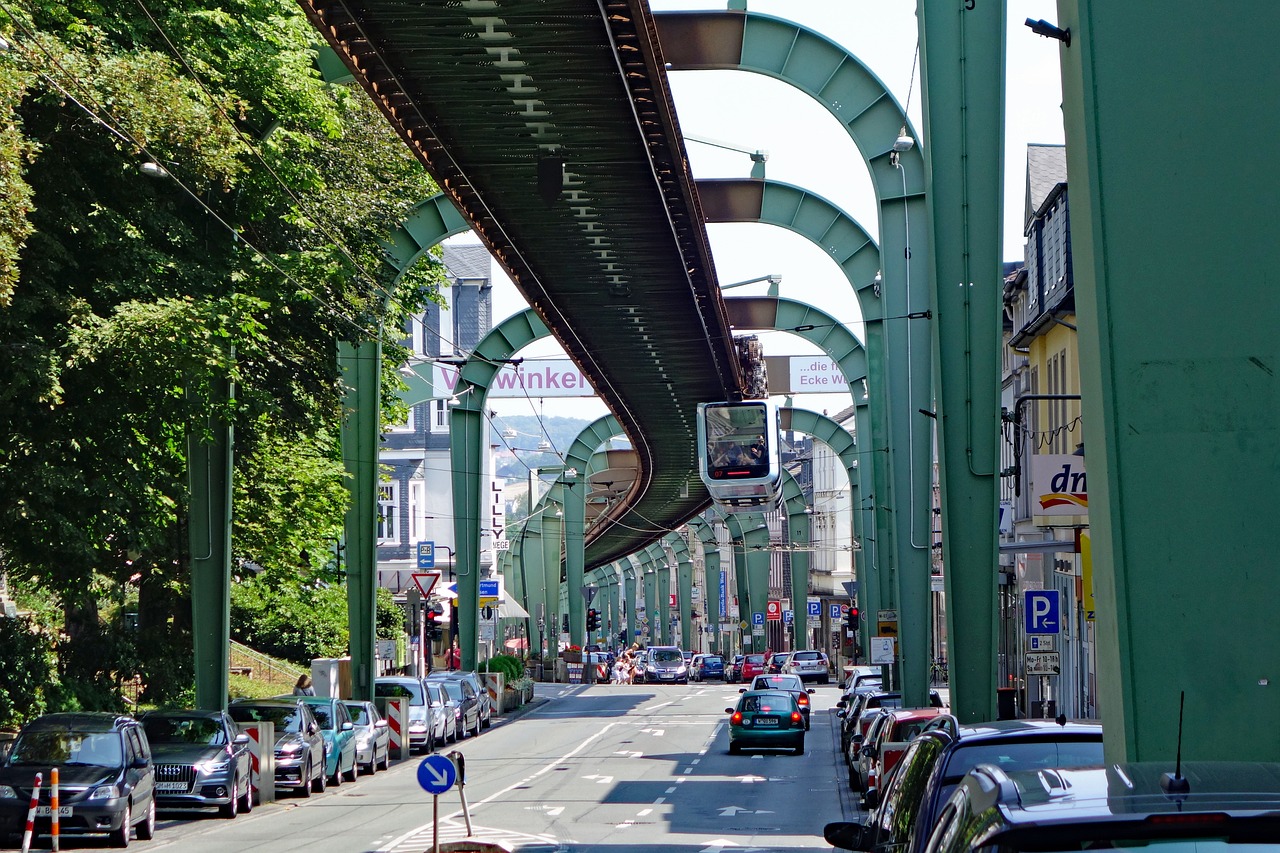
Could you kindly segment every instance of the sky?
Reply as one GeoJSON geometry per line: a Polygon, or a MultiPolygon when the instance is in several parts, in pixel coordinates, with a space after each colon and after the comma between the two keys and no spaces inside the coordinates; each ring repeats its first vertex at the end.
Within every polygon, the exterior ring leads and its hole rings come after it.
{"type": "MultiPolygon", "coordinates": [[[[874,237],[878,237],[875,197],[860,154],[834,118],[804,93],[761,75],[740,72],[684,71],[670,74],[673,95],[695,178],[746,177],[752,167],[749,151],[767,150],[766,176],[815,191],[850,214],[874,237]],[[696,141],[690,137],[709,139],[743,151],[733,151],[696,141]]],[[[1035,35],[1023,25],[1026,18],[1056,20],[1055,0],[1008,0],[1006,95],[1005,193],[1002,258],[1021,261],[1027,143],[1060,143],[1064,140],[1057,42],[1035,35]]],[[[749,0],[749,11],[786,18],[820,32],[856,55],[903,105],[917,133],[922,130],[915,2],[904,0],[749,0]]],[[[860,315],[845,278],[834,262],[808,240],[777,227],[754,224],[712,224],[707,227],[719,280],[723,285],[778,273],[782,276],[781,295],[812,303],[849,325],[861,337],[860,315]]],[[[606,413],[599,401],[548,399],[542,404],[545,415],[593,418],[606,413]]],[[[495,264],[494,317],[496,322],[527,306],[495,264]]],[[[768,355],[809,354],[817,351],[790,334],[761,335],[768,355]]],[[[650,0],[654,12],[694,9],[724,9],[726,0],[650,0]]],[[[796,405],[834,412],[850,404],[845,395],[813,395],[796,398],[796,405]]],[[[502,414],[536,414],[538,402],[490,400],[490,408],[502,414]]],[[[550,343],[531,346],[522,354],[533,358],[559,352],[550,343]]],[[[737,294],[764,294],[765,283],[743,286],[737,294]]],[[[477,242],[474,237],[459,235],[453,242],[477,242]]]]}

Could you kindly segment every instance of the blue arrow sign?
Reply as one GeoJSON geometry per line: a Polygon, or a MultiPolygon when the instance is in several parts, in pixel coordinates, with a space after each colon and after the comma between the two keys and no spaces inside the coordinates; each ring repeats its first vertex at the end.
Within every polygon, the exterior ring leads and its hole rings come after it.
{"type": "Polygon", "coordinates": [[[433,754],[423,759],[418,768],[417,778],[420,785],[428,794],[437,795],[444,793],[454,785],[457,777],[457,770],[452,760],[443,755],[433,754]]]}
{"type": "Polygon", "coordinates": [[[434,541],[421,541],[417,543],[417,568],[422,569],[431,569],[435,567],[434,541]]]}
{"type": "Polygon", "coordinates": [[[752,612],[752,625],[764,626],[765,622],[765,614],[762,612],[752,612]]]}

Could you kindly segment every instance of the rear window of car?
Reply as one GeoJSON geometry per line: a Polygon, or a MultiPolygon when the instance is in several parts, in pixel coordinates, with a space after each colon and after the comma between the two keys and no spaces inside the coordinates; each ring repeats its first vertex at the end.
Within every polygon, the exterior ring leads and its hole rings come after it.
{"type": "Polygon", "coordinates": [[[746,712],[776,711],[789,713],[794,705],[794,700],[790,693],[778,692],[766,692],[756,693],[745,694],[742,700],[741,710],[746,712]]]}
{"type": "Polygon", "coordinates": [[[797,676],[791,675],[770,675],[768,676],[757,676],[753,683],[753,689],[804,690],[803,684],[797,676]]]}
{"type": "Polygon", "coordinates": [[[374,697],[389,698],[397,698],[410,697],[410,706],[420,706],[425,704],[421,686],[415,682],[375,682],[374,697]]]}
{"type": "Polygon", "coordinates": [[[710,665],[723,665],[723,660],[720,656],[712,655],[706,655],[701,660],[701,664],[705,666],[710,665]]]}
{"type": "Polygon", "coordinates": [[[753,654],[745,656],[745,662],[753,664],[764,664],[764,654],[753,654]]]}
{"type": "Polygon", "coordinates": [[[948,759],[943,782],[956,783],[970,770],[980,764],[993,764],[1008,772],[1031,769],[1060,767],[1069,768],[1104,764],[1101,736],[1095,741],[1021,738],[1017,740],[977,742],[967,746],[962,741],[948,759]]]}
{"type": "Polygon", "coordinates": [[[793,662],[800,661],[819,661],[823,658],[820,653],[815,651],[807,652],[795,652],[792,658],[793,662]]]}

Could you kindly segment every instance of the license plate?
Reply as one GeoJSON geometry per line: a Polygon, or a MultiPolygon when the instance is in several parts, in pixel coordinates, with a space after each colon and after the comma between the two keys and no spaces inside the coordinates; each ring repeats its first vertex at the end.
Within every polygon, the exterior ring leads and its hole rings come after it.
{"type": "Polygon", "coordinates": [[[778,718],[774,717],[758,717],[755,721],[756,727],[777,727],[779,724],[778,718]]]}
{"type": "Polygon", "coordinates": [[[181,781],[169,781],[165,782],[160,782],[156,783],[155,787],[157,791],[166,792],[186,792],[189,788],[189,784],[181,781]]]}
{"type": "MultiPolygon", "coordinates": [[[[52,817],[52,807],[47,805],[37,806],[36,812],[36,816],[41,817],[52,817]]],[[[59,806],[58,813],[60,817],[71,816],[73,813],[73,806],[59,806]]]]}

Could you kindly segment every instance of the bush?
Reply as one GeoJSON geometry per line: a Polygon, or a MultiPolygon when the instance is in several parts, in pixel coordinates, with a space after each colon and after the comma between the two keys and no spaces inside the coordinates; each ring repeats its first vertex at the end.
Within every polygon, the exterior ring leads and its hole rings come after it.
{"type": "Polygon", "coordinates": [[[4,650],[4,666],[0,667],[0,728],[17,728],[23,723],[45,712],[49,706],[50,696],[60,690],[52,639],[43,634],[26,618],[0,618],[0,649],[4,650]]]}
{"type": "Polygon", "coordinates": [[[500,672],[504,674],[506,682],[510,683],[524,674],[524,666],[520,659],[514,656],[505,654],[495,656],[481,663],[478,669],[479,672],[500,672]]]}

